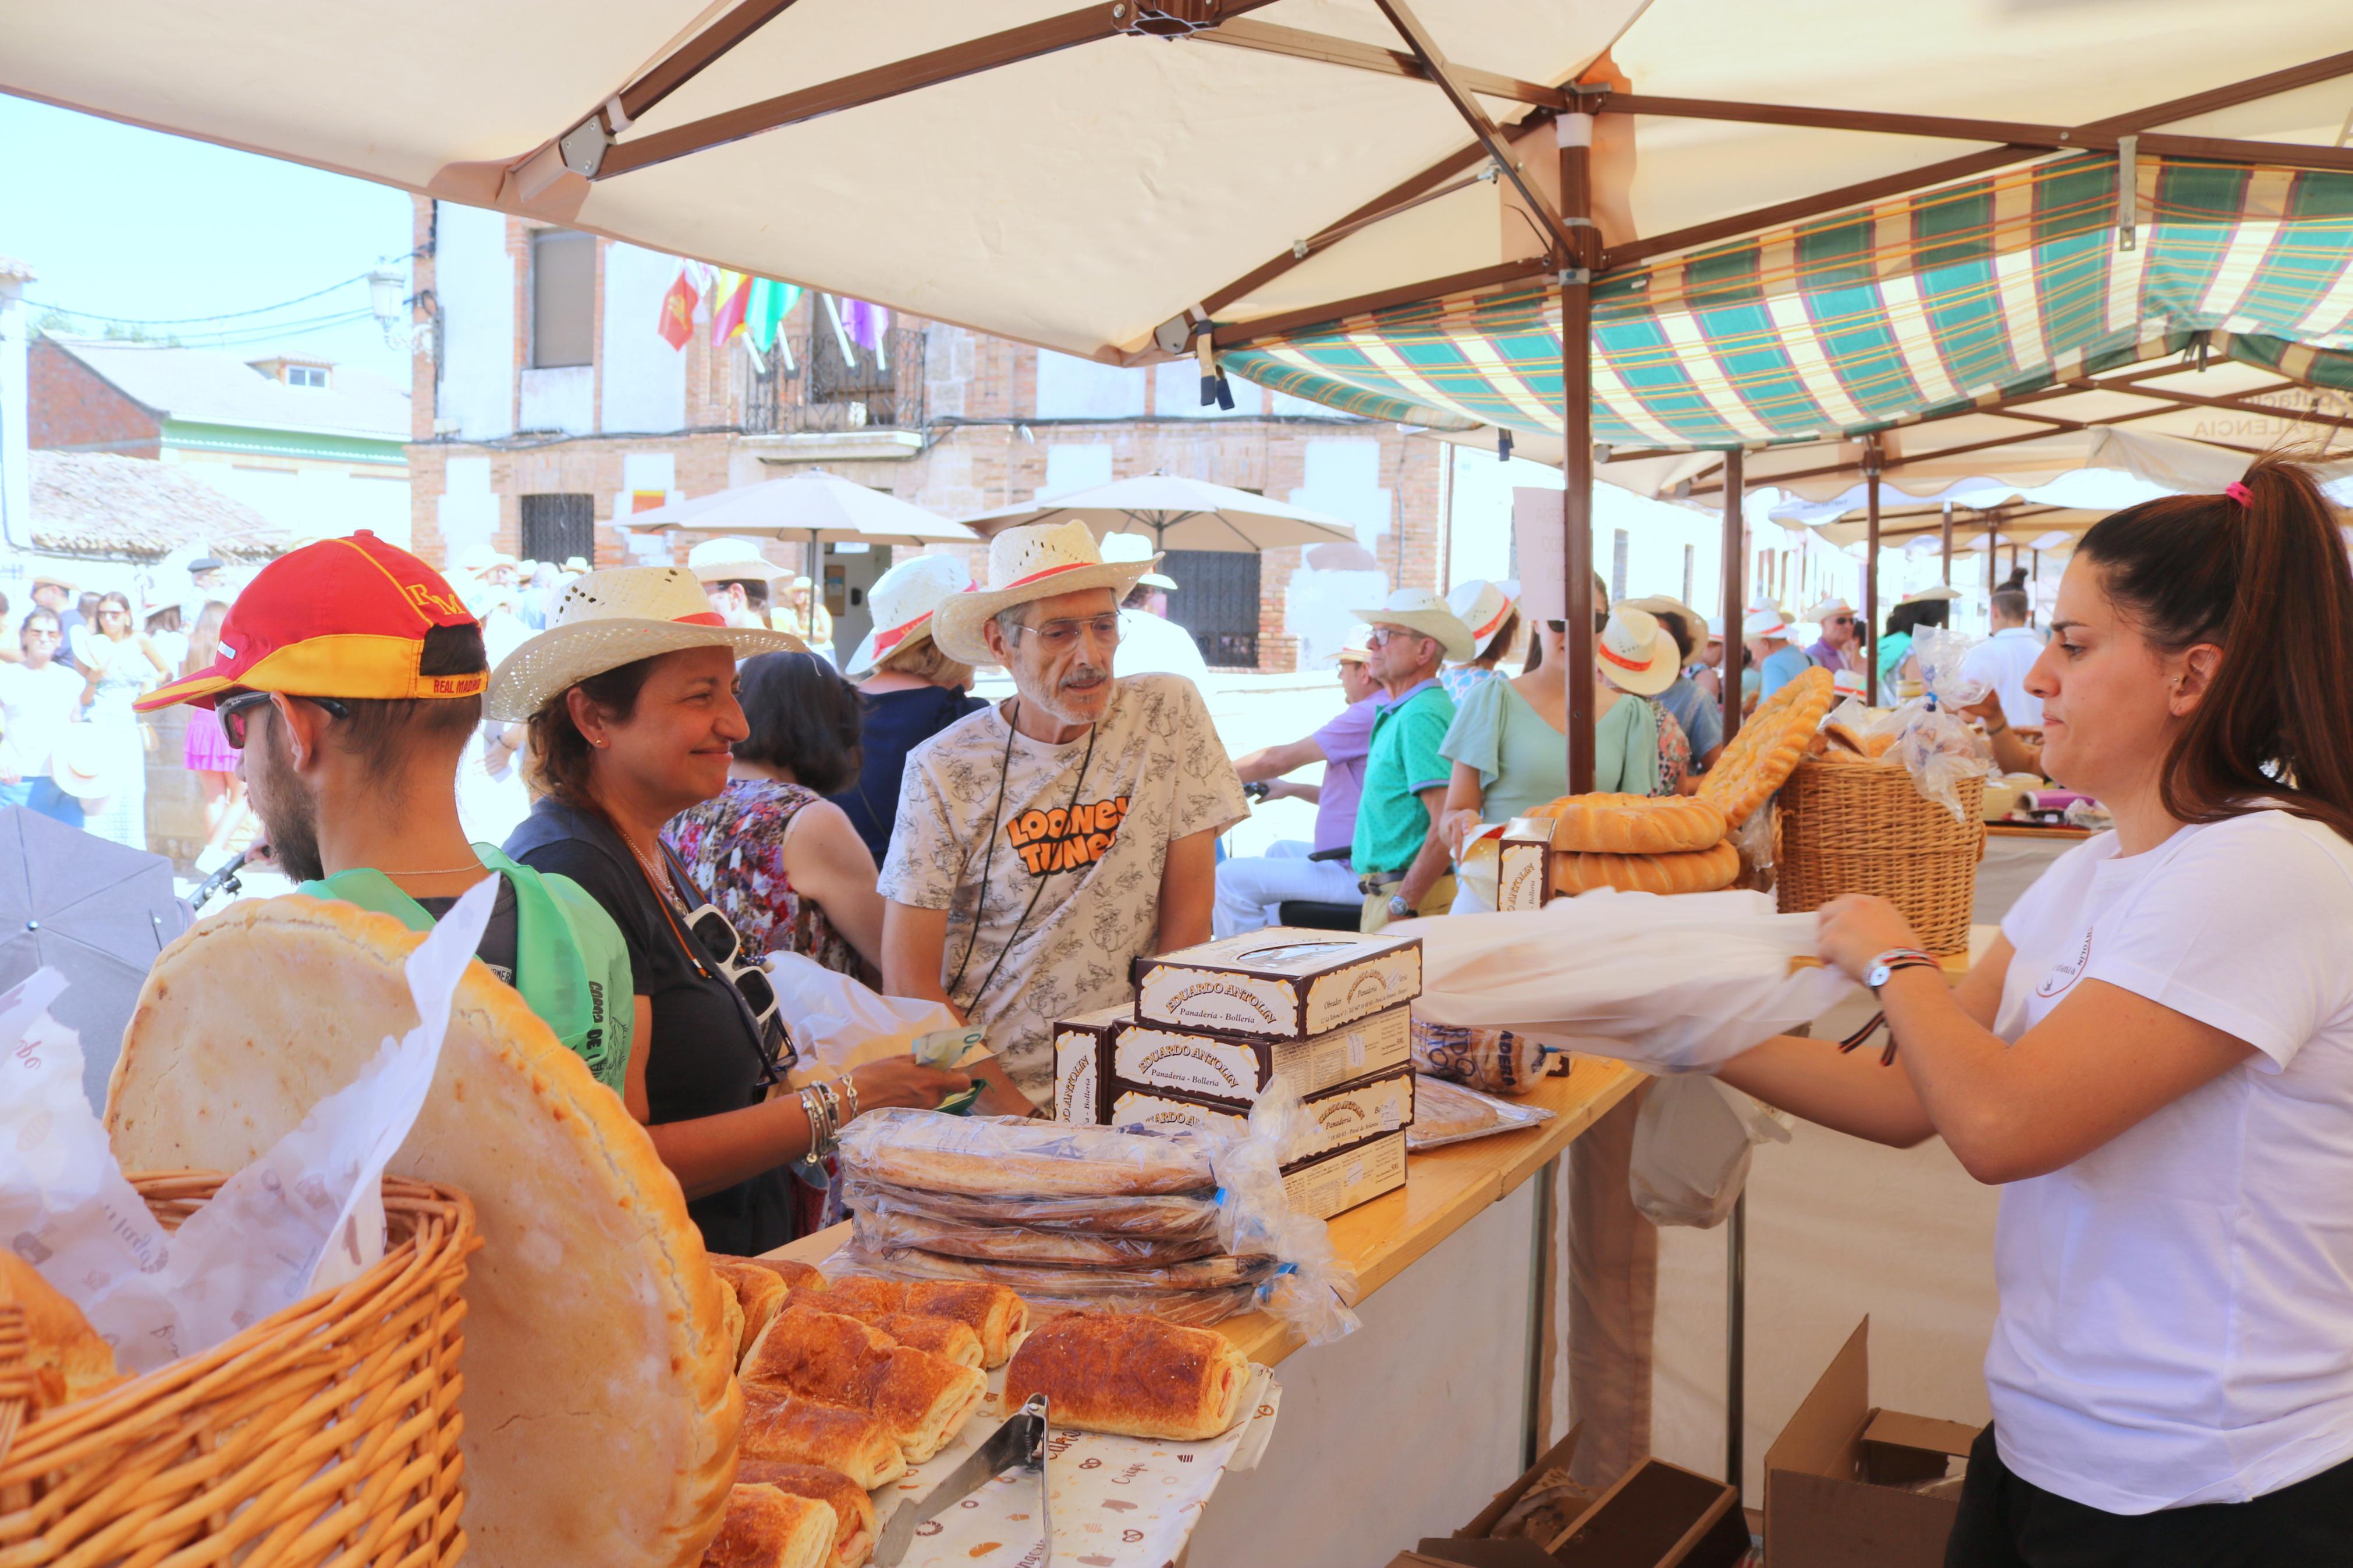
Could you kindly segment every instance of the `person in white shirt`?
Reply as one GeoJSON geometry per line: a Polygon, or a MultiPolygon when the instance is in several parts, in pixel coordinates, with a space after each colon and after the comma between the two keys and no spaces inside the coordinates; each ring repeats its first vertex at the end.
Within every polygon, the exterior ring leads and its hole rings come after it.
{"type": "Polygon", "coordinates": [[[1940,1134],[1973,1177],[2002,1187],[1995,1262],[2000,1304],[1985,1365],[1994,1420],[1974,1447],[1947,1563],[1968,1565],[2353,1563],[2353,570],[2334,518],[2308,470],[2267,456],[2223,496],[2170,496],[2115,513],[2085,533],[2061,583],[2050,639],[2024,679],[2042,708],[2045,767],[2066,786],[2098,796],[2117,826],[2063,856],[2011,910],[1986,956],[1951,988],[1892,905],[1859,895],[1832,900],[1819,915],[1822,955],[1876,991],[1898,1049],[1894,1059],[1778,1037],[1726,1064],[1723,1081],[1828,1126],[1901,1147],[1940,1134]]]}
{"type": "Polygon", "coordinates": [[[0,665],[0,805],[20,805],[79,829],[86,820],[79,800],[58,788],[52,776],[52,752],[62,731],[79,714],[85,680],[58,659],[62,639],[57,612],[40,605],[26,613],[19,632],[22,661],[0,665]]]}
{"type": "Polygon", "coordinates": [[[2044,639],[2029,626],[2031,602],[2023,588],[2006,586],[1991,595],[1992,636],[1963,657],[1962,674],[1985,685],[2000,699],[2004,716],[2012,728],[2034,730],[2042,727],[2043,704],[2026,688],[2025,679],[2042,650],[2044,639]]]}
{"type": "MultiPolygon", "coordinates": [[[[1179,585],[1171,578],[1158,571],[1147,571],[1125,595],[1119,614],[1122,633],[1114,668],[1122,678],[1148,674],[1180,675],[1199,686],[1207,682],[1208,666],[1191,633],[1167,617],[1168,594],[1179,585]]],[[[1101,541],[1103,558],[1108,563],[1128,564],[1158,559],[1148,540],[1138,534],[1113,531],[1101,541]]]]}

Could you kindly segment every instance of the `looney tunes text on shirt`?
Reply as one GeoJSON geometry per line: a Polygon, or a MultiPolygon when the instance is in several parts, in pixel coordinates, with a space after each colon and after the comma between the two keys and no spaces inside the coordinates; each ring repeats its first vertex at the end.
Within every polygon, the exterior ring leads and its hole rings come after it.
{"type": "Polygon", "coordinates": [[[1008,841],[1032,876],[1042,876],[1093,865],[1107,852],[1126,813],[1131,797],[1123,795],[1098,802],[1082,804],[1071,808],[1031,809],[1012,819],[1005,829],[1008,841]]]}

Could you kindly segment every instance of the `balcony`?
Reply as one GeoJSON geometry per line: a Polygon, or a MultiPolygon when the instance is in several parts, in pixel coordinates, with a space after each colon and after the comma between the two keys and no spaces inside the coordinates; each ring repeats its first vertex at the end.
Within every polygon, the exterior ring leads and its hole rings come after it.
{"type": "Polygon", "coordinates": [[[912,433],[911,450],[919,450],[925,424],[925,333],[922,327],[902,327],[886,332],[881,354],[851,345],[847,349],[829,330],[785,339],[789,353],[772,353],[765,370],[754,371],[744,361],[741,426],[747,436],[840,436],[865,431],[912,433]]]}

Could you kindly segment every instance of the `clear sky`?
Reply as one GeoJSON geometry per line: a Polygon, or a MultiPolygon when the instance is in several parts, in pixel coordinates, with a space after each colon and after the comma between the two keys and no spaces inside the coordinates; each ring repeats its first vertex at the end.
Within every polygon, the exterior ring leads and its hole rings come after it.
{"type": "MultiPolygon", "coordinates": [[[[250,310],[311,293],[406,254],[411,246],[411,198],[403,191],[0,95],[0,253],[24,261],[37,274],[26,297],[40,303],[126,318],[184,318],[250,310]]],[[[387,348],[374,321],[270,336],[226,348],[248,360],[280,350],[297,350],[365,367],[406,384],[408,351],[387,348]]],[[[320,299],[259,320],[264,324],[363,310],[369,302],[366,284],[353,281],[320,299]]],[[[190,346],[209,346],[197,328],[177,330],[190,346]]]]}

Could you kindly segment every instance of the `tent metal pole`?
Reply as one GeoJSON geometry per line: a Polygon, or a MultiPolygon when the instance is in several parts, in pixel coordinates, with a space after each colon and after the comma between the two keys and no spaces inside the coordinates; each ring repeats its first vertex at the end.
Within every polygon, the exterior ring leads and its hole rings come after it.
{"type": "Polygon", "coordinates": [[[1941,529],[1942,560],[1942,584],[1947,587],[1951,586],[1953,549],[1953,505],[1948,501],[1943,505],[1941,529]]]}
{"type": "Polygon", "coordinates": [[[1745,657],[1744,618],[1746,552],[1744,467],[1745,452],[1735,447],[1723,454],[1724,499],[1722,522],[1724,656],[1718,670],[1724,742],[1728,742],[1740,728],[1742,700],[1742,662],[1745,657]]]}
{"type": "Polygon", "coordinates": [[[1869,438],[1864,454],[1864,471],[1866,485],[1866,552],[1862,588],[1864,626],[1858,641],[1864,654],[1866,704],[1875,707],[1879,702],[1879,662],[1875,649],[1880,620],[1878,594],[1881,541],[1881,498],[1882,445],[1875,434],[1869,438]]]}
{"type": "Polygon", "coordinates": [[[1596,770],[1595,653],[1591,509],[1594,459],[1591,426],[1591,262],[1599,234],[1590,223],[1590,115],[1564,115],[1555,121],[1559,158],[1560,219],[1577,249],[1562,257],[1559,274],[1563,382],[1564,485],[1564,605],[1566,612],[1567,758],[1569,794],[1592,792],[1596,770]]]}

